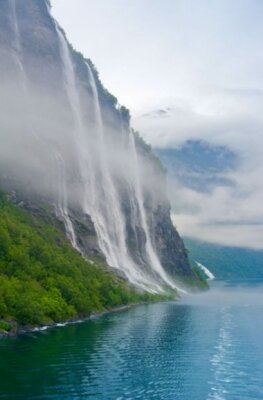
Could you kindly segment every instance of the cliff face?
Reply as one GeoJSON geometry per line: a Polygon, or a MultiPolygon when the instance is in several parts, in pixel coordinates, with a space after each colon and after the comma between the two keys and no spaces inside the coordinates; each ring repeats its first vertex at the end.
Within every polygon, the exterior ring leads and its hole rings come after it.
{"type": "Polygon", "coordinates": [[[0,0],[0,78],[2,93],[0,101],[0,136],[2,145],[0,150],[1,186],[10,191],[15,190],[24,204],[37,206],[39,199],[53,205],[57,218],[64,223],[67,235],[73,246],[87,258],[99,255],[105,258],[106,262],[134,283],[144,287],[158,287],[163,284],[175,286],[173,278],[184,277],[196,279],[189,264],[184,245],[170,219],[170,208],[166,195],[166,180],[164,171],[145,143],[129,128],[129,112],[118,104],[117,99],[104,88],[92,63],[71,47],[61,29],[51,15],[49,2],[45,0],[0,0]]]}

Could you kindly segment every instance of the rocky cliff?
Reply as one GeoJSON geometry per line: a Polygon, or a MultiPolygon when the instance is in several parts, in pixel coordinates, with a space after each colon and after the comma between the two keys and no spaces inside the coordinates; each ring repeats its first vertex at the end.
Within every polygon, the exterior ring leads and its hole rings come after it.
{"type": "Polygon", "coordinates": [[[191,269],[183,243],[170,219],[170,208],[166,193],[166,179],[164,170],[149,148],[130,127],[129,112],[103,86],[92,62],[73,49],[62,30],[52,18],[49,0],[0,0],[0,79],[1,87],[0,110],[0,132],[1,144],[0,155],[1,187],[12,193],[15,202],[28,209],[36,208],[39,202],[52,205],[57,218],[63,222],[68,237],[74,248],[87,258],[98,256],[103,257],[109,265],[132,282],[144,288],[159,288],[164,285],[176,288],[178,278],[195,280],[196,276],[191,269]]]}

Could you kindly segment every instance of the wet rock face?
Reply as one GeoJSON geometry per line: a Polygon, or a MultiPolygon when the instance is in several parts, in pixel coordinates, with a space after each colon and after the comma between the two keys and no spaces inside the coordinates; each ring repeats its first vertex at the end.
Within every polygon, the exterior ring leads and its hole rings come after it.
{"type": "Polygon", "coordinates": [[[89,257],[96,257],[98,256],[104,259],[103,253],[101,251],[98,244],[96,232],[95,228],[90,216],[88,214],[84,214],[80,212],[75,210],[70,210],[70,217],[73,224],[74,228],[77,238],[77,243],[83,254],[89,257]]]}
{"type": "Polygon", "coordinates": [[[154,218],[154,226],[153,233],[155,241],[157,251],[161,262],[166,271],[170,274],[185,277],[189,277],[194,279],[194,275],[189,267],[189,263],[187,253],[183,241],[179,235],[177,231],[173,225],[170,216],[170,209],[168,205],[166,206],[160,207],[156,210],[154,218]]]}

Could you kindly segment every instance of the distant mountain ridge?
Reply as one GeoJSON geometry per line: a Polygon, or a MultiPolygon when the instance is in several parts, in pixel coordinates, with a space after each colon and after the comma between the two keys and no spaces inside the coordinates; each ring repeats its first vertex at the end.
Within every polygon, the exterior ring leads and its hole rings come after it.
{"type": "Polygon", "coordinates": [[[256,279],[263,280],[263,250],[256,250],[245,248],[231,247],[223,246],[205,242],[190,238],[184,237],[184,241],[189,253],[190,259],[197,261],[203,264],[214,274],[216,279],[224,279],[222,280],[231,279],[256,279]]]}
{"type": "Polygon", "coordinates": [[[202,140],[188,140],[177,148],[155,148],[154,151],[161,160],[166,169],[171,180],[176,179],[185,186],[197,191],[208,192],[217,186],[231,186],[235,183],[230,179],[222,176],[222,174],[234,169],[237,162],[237,156],[229,149],[225,146],[216,146],[202,140]]]}

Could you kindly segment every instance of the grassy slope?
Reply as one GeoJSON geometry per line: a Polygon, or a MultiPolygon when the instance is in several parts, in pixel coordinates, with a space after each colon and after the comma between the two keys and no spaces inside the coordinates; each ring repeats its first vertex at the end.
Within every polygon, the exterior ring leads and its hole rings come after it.
{"type": "Polygon", "coordinates": [[[15,320],[21,325],[31,325],[50,324],[58,321],[72,319],[77,317],[86,316],[95,311],[101,311],[107,308],[143,301],[157,300],[161,297],[155,296],[146,293],[139,293],[125,281],[106,270],[101,266],[87,262],[73,249],[63,233],[57,227],[54,219],[47,214],[45,218],[27,212],[10,203],[3,194],[0,194],[0,329],[8,330],[4,321],[15,320]]]}

